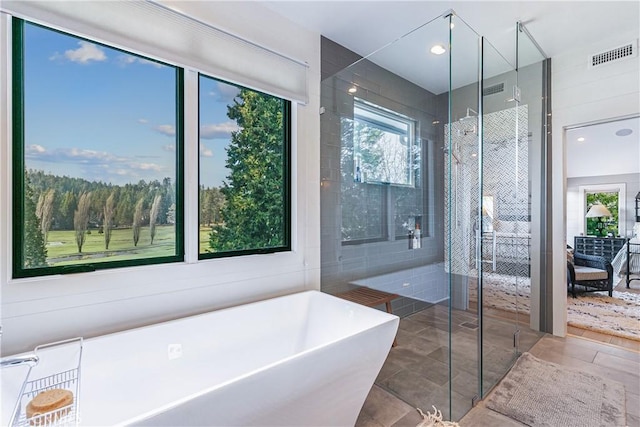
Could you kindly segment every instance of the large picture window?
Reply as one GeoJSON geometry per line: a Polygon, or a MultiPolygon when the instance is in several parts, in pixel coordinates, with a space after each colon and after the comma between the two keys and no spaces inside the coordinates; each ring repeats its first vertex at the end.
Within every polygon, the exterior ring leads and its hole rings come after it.
{"type": "Polygon", "coordinates": [[[13,240],[13,277],[22,277],[183,260],[182,217],[182,69],[14,18],[13,23],[13,240]]]}
{"type": "Polygon", "coordinates": [[[290,250],[290,102],[276,97],[200,75],[199,80],[199,103],[200,119],[199,142],[200,146],[199,185],[200,259],[243,254],[273,252],[290,250]]]}

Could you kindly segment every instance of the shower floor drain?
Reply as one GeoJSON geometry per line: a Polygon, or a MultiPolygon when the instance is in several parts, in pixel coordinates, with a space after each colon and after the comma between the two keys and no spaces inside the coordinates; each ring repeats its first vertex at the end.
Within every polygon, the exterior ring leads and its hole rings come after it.
{"type": "Polygon", "coordinates": [[[461,326],[469,329],[473,329],[474,330],[478,328],[478,324],[473,322],[465,322],[460,325],[461,326]]]}

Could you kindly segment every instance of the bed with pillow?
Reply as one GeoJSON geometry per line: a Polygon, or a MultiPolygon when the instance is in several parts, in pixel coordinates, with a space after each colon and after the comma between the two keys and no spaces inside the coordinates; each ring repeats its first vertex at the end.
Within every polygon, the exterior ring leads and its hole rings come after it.
{"type": "Polygon", "coordinates": [[[531,223],[527,221],[517,221],[495,220],[491,231],[482,233],[483,244],[482,249],[483,260],[490,261],[493,263],[493,269],[495,272],[497,263],[502,263],[529,264],[530,258],[531,223]]]}
{"type": "Polygon", "coordinates": [[[630,289],[630,282],[634,280],[640,281],[640,277],[630,277],[633,275],[640,275],[640,237],[636,237],[629,240],[615,256],[611,263],[615,273],[619,276],[626,276],[626,287],[630,289]]]}

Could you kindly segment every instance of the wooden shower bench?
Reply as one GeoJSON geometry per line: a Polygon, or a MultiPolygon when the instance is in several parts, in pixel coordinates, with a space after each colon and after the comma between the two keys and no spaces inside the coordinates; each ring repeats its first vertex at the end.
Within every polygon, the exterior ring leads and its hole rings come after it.
{"type": "MultiPolygon", "coordinates": [[[[364,287],[360,287],[355,289],[341,293],[336,294],[337,297],[369,307],[373,307],[384,304],[388,313],[392,314],[392,310],[391,301],[399,297],[399,295],[364,287]]],[[[397,346],[397,341],[394,337],[393,347],[397,346]]]]}

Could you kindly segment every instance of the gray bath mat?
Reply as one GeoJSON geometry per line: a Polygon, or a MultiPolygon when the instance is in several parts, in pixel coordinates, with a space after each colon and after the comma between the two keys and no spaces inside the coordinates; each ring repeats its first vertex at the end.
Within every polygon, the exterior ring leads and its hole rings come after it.
{"type": "Polygon", "coordinates": [[[593,375],[541,360],[528,353],[523,353],[511,370],[492,392],[486,402],[486,407],[530,426],[574,426],[579,427],[622,426],[626,425],[625,405],[625,392],[623,384],[593,375]]]}

